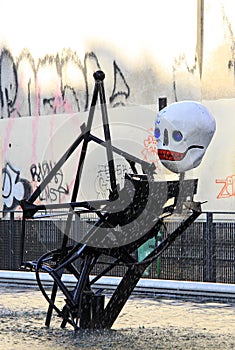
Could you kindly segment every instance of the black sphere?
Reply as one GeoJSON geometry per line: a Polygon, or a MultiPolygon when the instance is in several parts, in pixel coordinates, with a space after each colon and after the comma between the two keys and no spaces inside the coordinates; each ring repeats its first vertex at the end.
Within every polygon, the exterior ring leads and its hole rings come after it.
{"type": "Polygon", "coordinates": [[[105,77],[105,75],[103,71],[100,70],[96,71],[93,75],[93,76],[96,81],[103,81],[105,77]]]}

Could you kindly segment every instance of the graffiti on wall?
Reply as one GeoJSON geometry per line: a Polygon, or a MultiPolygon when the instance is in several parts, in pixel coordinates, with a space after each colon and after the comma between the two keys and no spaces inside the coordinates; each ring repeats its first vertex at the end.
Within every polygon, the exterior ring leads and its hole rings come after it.
{"type": "Polygon", "coordinates": [[[235,196],[235,174],[228,176],[224,179],[220,180],[221,179],[216,179],[216,183],[222,185],[221,188],[221,189],[217,196],[217,199],[224,198],[231,198],[229,197],[235,196]]]}
{"type": "MultiPolygon", "coordinates": [[[[97,173],[95,181],[95,189],[97,194],[97,198],[100,199],[104,199],[109,197],[110,183],[110,177],[108,164],[99,164],[97,173]]],[[[123,188],[125,179],[125,173],[131,172],[130,171],[130,167],[128,164],[124,163],[117,162],[115,165],[115,171],[117,183],[119,184],[120,188],[123,188]]]]}
{"type": "MultiPolygon", "coordinates": [[[[24,49],[16,60],[15,60],[8,49],[2,49],[0,57],[0,96],[1,118],[40,115],[70,113],[74,113],[87,110],[93,90],[94,81],[92,79],[93,72],[101,68],[98,58],[94,52],[86,53],[83,63],[79,58],[76,53],[70,50],[63,50],[61,56],[57,55],[47,55],[36,62],[28,50],[24,49]]],[[[113,88],[109,100],[111,106],[124,105],[126,100],[130,94],[130,89],[123,73],[115,60],[112,62],[113,70],[113,88]]]]}
{"type": "Polygon", "coordinates": [[[3,169],[2,172],[2,191],[3,211],[5,211],[6,212],[15,208],[18,206],[20,201],[26,198],[28,198],[31,192],[31,186],[28,180],[25,179],[20,177],[20,171],[16,169],[9,163],[7,163],[3,169]]]}
{"type": "Polygon", "coordinates": [[[233,73],[235,76],[235,36],[232,27],[233,27],[228,15],[225,10],[224,6],[222,6],[221,10],[223,19],[226,36],[228,37],[231,44],[230,49],[231,53],[231,57],[228,62],[228,69],[234,72],[233,73]]]}
{"type": "MultiPolygon", "coordinates": [[[[52,202],[56,202],[60,203],[62,200],[62,196],[65,196],[69,194],[69,186],[64,183],[64,176],[63,172],[60,168],[55,174],[51,181],[48,184],[42,192],[39,197],[40,201],[52,202]]],[[[30,168],[31,178],[33,182],[35,187],[39,186],[40,184],[46,177],[53,168],[55,164],[51,161],[44,161],[36,164],[32,164],[30,168]]]]}
{"type": "Polygon", "coordinates": [[[157,141],[154,135],[153,130],[152,128],[149,130],[150,134],[144,141],[144,147],[141,153],[142,153],[143,157],[143,160],[150,163],[154,163],[156,170],[160,170],[161,168],[161,163],[158,156],[158,152],[157,141]]]}

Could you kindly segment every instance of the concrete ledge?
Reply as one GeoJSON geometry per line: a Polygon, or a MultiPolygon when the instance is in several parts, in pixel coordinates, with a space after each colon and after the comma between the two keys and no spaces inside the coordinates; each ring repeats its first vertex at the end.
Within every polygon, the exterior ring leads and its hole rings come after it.
{"type": "MultiPolygon", "coordinates": [[[[149,294],[157,296],[186,297],[196,297],[230,301],[235,301],[235,284],[213,283],[182,281],[175,281],[152,279],[141,279],[137,285],[134,291],[135,294],[149,294]]],[[[0,270],[0,286],[36,287],[37,283],[34,272],[10,271],[4,270],[0,270]]],[[[113,277],[107,276],[99,279],[93,286],[98,289],[101,288],[110,291],[114,290],[119,283],[121,279],[120,277],[113,277]]],[[[75,286],[76,280],[72,275],[64,274],[62,279],[69,288],[75,286]]],[[[41,273],[40,276],[44,286],[52,286],[53,280],[49,274],[45,273],[41,273]]]]}

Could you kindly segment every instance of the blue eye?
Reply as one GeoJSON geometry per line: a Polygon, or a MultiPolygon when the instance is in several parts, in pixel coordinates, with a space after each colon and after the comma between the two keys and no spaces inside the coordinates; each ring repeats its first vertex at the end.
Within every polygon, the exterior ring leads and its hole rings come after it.
{"type": "Polygon", "coordinates": [[[183,137],[182,133],[178,130],[174,130],[172,134],[173,139],[177,142],[180,142],[183,138],[183,137]]]}
{"type": "Polygon", "coordinates": [[[160,137],[160,133],[161,135],[160,131],[161,130],[157,127],[156,126],[154,133],[156,139],[159,139],[160,137]]]}

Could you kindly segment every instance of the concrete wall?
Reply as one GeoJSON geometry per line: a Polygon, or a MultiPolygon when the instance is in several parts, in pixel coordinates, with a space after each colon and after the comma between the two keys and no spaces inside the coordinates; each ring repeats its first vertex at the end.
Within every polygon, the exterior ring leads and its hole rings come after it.
{"type": "MultiPolygon", "coordinates": [[[[2,120],[0,124],[0,134],[3,139],[3,155],[4,159],[3,176],[3,203],[6,210],[17,208],[19,200],[29,195],[42,181],[48,173],[80,133],[80,125],[87,120],[87,111],[73,114],[54,115],[34,118],[11,118],[2,120]]],[[[197,199],[203,202],[209,201],[203,205],[203,210],[222,211],[234,211],[235,181],[234,171],[235,167],[235,140],[234,136],[235,124],[234,112],[235,108],[235,99],[225,100],[203,101],[216,119],[217,129],[210,145],[199,167],[187,173],[187,177],[199,178],[199,185],[197,199]]],[[[171,175],[159,162],[157,154],[157,144],[153,134],[153,128],[156,111],[148,107],[139,106],[108,108],[113,145],[141,159],[155,163],[159,179],[165,179],[171,175]]],[[[109,192],[109,176],[105,151],[101,146],[90,144],[84,170],[79,199],[94,199],[107,197],[109,192]]],[[[37,203],[52,203],[64,201],[70,201],[80,148],[56,174],[38,199],[37,203]]],[[[123,184],[124,173],[130,166],[118,155],[115,160],[118,181],[123,184]]],[[[101,127],[100,109],[98,108],[95,115],[93,131],[94,135],[103,138],[103,131],[101,127]]]]}
{"type": "MultiPolygon", "coordinates": [[[[232,210],[234,195],[234,143],[229,141],[228,134],[233,140],[233,114],[235,91],[234,81],[235,51],[235,6],[233,1],[204,0],[204,27],[196,9],[203,1],[189,0],[148,0],[144,3],[128,1],[121,0],[113,3],[107,0],[93,1],[81,1],[69,0],[66,4],[61,1],[47,1],[43,0],[36,4],[29,0],[9,0],[1,5],[2,18],[0,24],[0,85],[1,93],[0,116],[0,132],[2,137],[3,161],[3,203],[6,209],[17,208],[19,200],[30,193],[38,184],[70,143],[80,131],[81,122],[86,120],[94,85],[93,72],[101,68],[106,74],[105,85],[106,97],[110,110],[110,115],[116,123],[128,123],[128,127],[116,128],[115,143],[120,138],[119,131],[125,140],[121,145],[141,157],[156,161],[157,167],[161,167],[157,160],[155,143],[151,136],[159,96],[167,96],[168,103],[188,99],[193,99],[205,103],[217,118],[219,127],[202,165],[194,173],[200,177],[200,197],[204,200],[210,199],[210,203],[205,206],[209,209],[232,210]],[[213,173],[207,171],[213,167],[213,173]],[[226,151],[222,152],[226,143],[226,151]]],[[[60,172],[40,200],[50,202],[70,199],[70,189],[73,181],[74,165],[60,172]]],[[[105,173],[104,162],[100,161],[95,170],[95,174],[105,173]]],[[[97,196],[102,195],[102,189],[93,188],[97,196]]],[[[119,169],[124,169],[126,165],[120,165],[119,169]]],[[[102,184],[97,179],[92,182],[102,184]]],[[[102,181],[104,193],[106,188],[102,181]]]]}
{"type": "Polygon", "coordinates": [[[96,0],[82,1],[68,0],[65,7],[64,2],[43,0],[33,5],[30,0],[10,0],[1,4],[2,19],[0,25],[0,46],[1,50],[0,65],[1,107],[0,113],[2,118],[24,116],[69,113],[87,110],[93,90],[93,72],[100,68],[106,73],[106,81],[107,101],[113,106],[127,104],[156,105],[159,96],[167,96],[169,102],[186,99],[213,99],[234,97],[234,34],[235,16],[233,1],[204,0],[204,26],[200,27],[201,22],[197,12],[197,3],[203,3],[203,0],[167,0],[163,1],[147,0],[146,4],[138,1],[134,4],[130,1],[121,0],[112,4],[107,0],[94,1],[96,0]]]}

